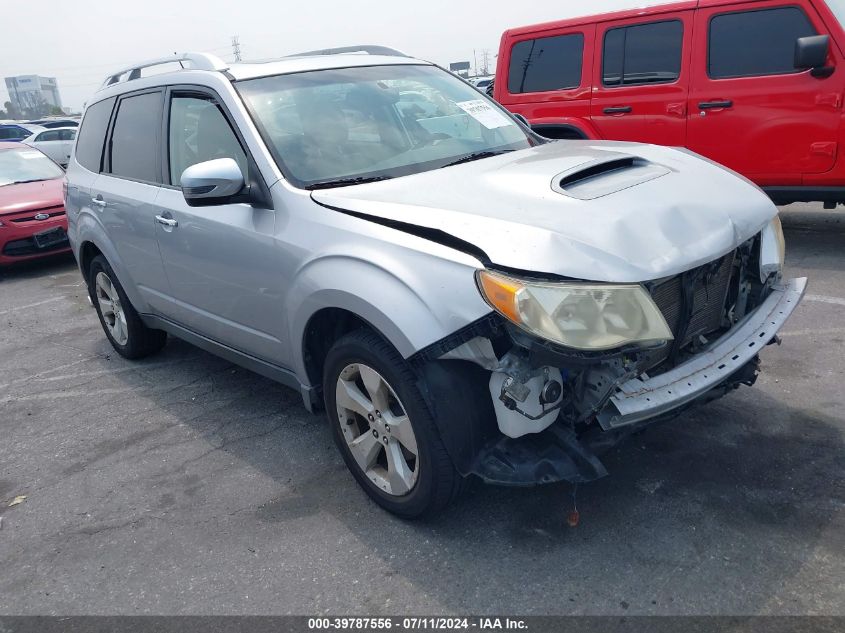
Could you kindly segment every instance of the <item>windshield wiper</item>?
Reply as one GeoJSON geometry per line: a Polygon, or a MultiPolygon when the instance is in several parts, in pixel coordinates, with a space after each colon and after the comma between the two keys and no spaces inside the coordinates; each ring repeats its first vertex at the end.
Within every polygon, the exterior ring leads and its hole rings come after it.
{"type": "Polygon", "coordinates": [[[310,185],[307,188],[313,190],[349,186],[388,180],[392,178],[391,176],[381,175],[382,176],[362,177],[357,177],[318,182],[310,185]]]}
{"type": "Polygon", "coordinates": [[[441,168],[445,168],[462,164],[511,152],[516,150],[508,149],[509,150],[492,151],[488,150],[474,153],[464,156],[454,161],[442,166],[441,168]]]}

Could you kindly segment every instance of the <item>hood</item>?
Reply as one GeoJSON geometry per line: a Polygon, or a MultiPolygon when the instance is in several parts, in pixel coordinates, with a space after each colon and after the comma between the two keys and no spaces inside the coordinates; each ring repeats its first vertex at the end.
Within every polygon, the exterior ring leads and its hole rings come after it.
{"type": "Polygon", "coordinates": [[[49,180],[13,185],[0,186],[0,215],[22,212],[63,205],[63,177],[49,180]]]}
{"type": "Polygon", "coordinates": [[[534,273],[608,282],[640,282],[678,274],[724,255],[755,235],[778,213],[776,207],[761,190],[739,175],[685,150],[622,142],[562,141],[460,165],[381,182],[311,192],[315,202],[397,227],[446,236],[483,252],[489,264],[534,273]]]}

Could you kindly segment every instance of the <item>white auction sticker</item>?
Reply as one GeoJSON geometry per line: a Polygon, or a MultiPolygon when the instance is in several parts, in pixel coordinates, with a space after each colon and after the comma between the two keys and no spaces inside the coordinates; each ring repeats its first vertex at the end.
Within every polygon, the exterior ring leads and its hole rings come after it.
{"type": "Polygon", "coordinates": [[[455,103],[456,105],[467,113],[488,129],[494,129],[514,124],[512,120],[483,100],[482,99],[455,103]]]}
{"type": "Polygon", "coordinates": [[[19,154],[22,158],[27,159],[33,159],[38,158],[43,155],[38,151],[20,151],[19,154]]]}

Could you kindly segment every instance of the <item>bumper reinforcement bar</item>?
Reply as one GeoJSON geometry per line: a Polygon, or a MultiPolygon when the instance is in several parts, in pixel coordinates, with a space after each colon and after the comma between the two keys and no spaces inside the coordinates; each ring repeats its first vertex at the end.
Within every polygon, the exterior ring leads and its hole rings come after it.
{"type": "Polygon", "coordinates": [[[665,373],[645,380],[638,378],[623,383],[598,416],[602,429],[609,430],[622,427],[669,412],[702,396],[752,360],[757,353],[773,339],[800,302],[806,290],[807,278],[792,279],[775,287],[763,303],[742,322],[719,340],[708,350],[665,373]]]}

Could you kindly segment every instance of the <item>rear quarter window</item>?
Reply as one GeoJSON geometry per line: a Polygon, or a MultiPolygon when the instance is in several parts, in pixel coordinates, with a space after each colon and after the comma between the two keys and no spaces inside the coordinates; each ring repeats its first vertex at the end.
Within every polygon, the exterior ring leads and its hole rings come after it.
{"type": "Polygon", "coordinates": [[[508,82],[508,89],[511,94],[538,92],[576,88],[581,85],[584,48],[584,35],[579,33],[527,40],[516,43],[513,47],[511,53],[508,82]]]}
{"type": "Polygon", "coordinates": [[[113,97],[94,104],[87,108],[79,133],[79,137],[76,144],[75,154],[77,162],[90,171],[97,172],[101,170],[102,157],[106,134],[111,113],[116,99],[113,97]]]}

